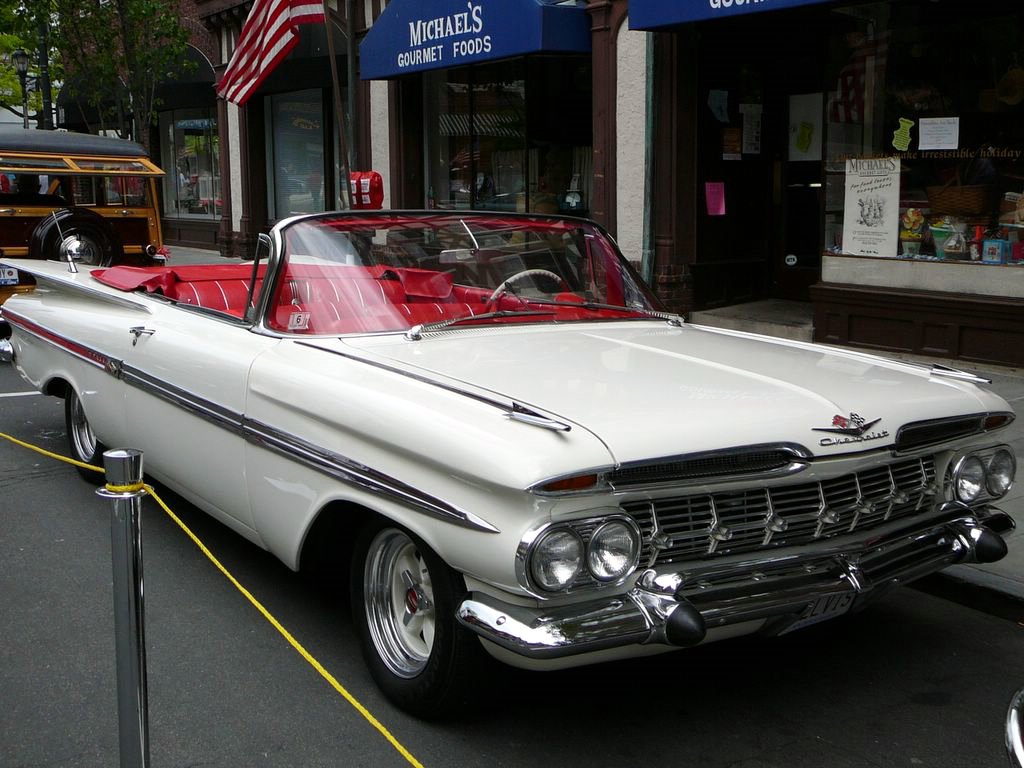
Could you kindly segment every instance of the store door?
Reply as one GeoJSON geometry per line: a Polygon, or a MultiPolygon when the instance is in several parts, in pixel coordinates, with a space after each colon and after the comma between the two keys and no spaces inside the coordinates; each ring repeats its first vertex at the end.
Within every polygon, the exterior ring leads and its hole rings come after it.
{"type": "Polygon", "coordinates": [[[698,33],[700,50],[698,104],[698,192],[706,206],[698,220],[698,254],[694,267],[696,302],[702,309],[769,298],[809,301],[809,287],[820,280],[823,188],[821,151],[824,144],[823,91],[824,54],[821,11],[806,8],[702,24],[698,33]],[[722,203],[718,211],[712,210],[720,195],[722,203]],[[793,44],[796,29],[802,44],[793,44]]]}
{"type": "Polygon", "coordinates": [[[823,221],[822,203],[824,194],[821,156],[822,146],[822,95],[819,91],[803,94],[788,94],[788,141],[773,170],[776,193],[773,197],[775,214],[777,241],[773,249],[769,293],[772,298],[809,301],[809,287],[820,280],[822,247],[821,236],[823,221]]]}

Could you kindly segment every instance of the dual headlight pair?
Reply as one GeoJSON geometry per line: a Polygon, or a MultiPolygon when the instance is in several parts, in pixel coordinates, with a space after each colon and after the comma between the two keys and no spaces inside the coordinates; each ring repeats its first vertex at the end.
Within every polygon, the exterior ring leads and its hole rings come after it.
{"type": "Polygon", "coordinates": [[[956,500],[968,504],[984,498],[998,499],[1004,496],[1012,487],[1016,471],[1016,459],[1014,453],[1006,447],[996,448],[967,454],[959,458],[953,465],[951,477],[953,494],[956,500]]]}
{"type": "Polygon", "coordinates": [[[546,592],[567,591],[579,581],[602,584],[619,582],[634,571],[639,560],[641,544],[641,533],[635,522],[624,517],[572,521],[548,528],[538,535],[527,550],[526,565],[531,584],[546,592]]]}

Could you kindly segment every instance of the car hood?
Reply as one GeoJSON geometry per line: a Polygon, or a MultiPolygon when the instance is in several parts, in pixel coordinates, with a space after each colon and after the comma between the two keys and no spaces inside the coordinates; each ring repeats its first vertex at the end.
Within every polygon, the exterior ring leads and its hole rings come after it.
{"type": "Polygon", "coordinates": [[[931,375],[929,368],[799,342],[689,325],[680,328],[644,321],[610,323],[452,330],[411,341],[398,336],[318,340],[315,345],[354,352],[370,361],[471,393],[482,390],[585,428],[602,440],[618,462],[752,445],[793,442],[823,456],[891,446],[900,426],[911,422],[965,414],[1011,409],[1001,398],[970,383],[931,375]],[[824,431],[858,418],[871,425],[860,436],[824,431]]]}

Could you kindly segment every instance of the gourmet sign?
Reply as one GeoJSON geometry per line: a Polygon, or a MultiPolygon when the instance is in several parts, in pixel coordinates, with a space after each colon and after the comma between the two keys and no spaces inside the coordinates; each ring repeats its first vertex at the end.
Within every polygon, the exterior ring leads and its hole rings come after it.
{"type": "Polygon", "coordinates": [[[592,22],[584,4],[561,5],[538,0],[390,0],[360,44],[360,77],[365,80],[381,79],[409,74],[414,72],[463,66],[480,62],[516,57],[538,52],[587,53],[591,52],[592,22]]]}
{"type": "Polygon", "coordinates": [[[455,66],[463,59],[489,53],[492,49],[492,36],[486,33],[483,5],[467,3],[467,10],[430,19],[418,19],[408,22],[409,48],[397,54],[397,67],[403,69],[430,64],[441,66],[455,66]]]}

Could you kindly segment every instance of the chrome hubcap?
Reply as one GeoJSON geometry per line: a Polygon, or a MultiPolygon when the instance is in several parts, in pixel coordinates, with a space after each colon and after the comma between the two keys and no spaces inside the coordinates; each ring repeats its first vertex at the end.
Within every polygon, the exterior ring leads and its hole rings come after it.
{"type": "Polygon", "coordinates": [[[64,237],[60,245],[59,253],[61,261],[73,261],[80,262],[86,265],[98,265],[100,261],[100,247],[90,238],[80,234],[74,234],[64,237]]]}
{"type": "Polygon", "coordinates": [[[85,416],[80,399],[73,393],[68,396],[71,397],[71,416],[70,433],[78,458],[82,460],[90,460],[96,453],[96,438],[85,416]]]}
{"type": "Polygon", "coordinates": [[[387,529],[377,534],[370,546],[364,568],[363,596],[370,634],[378,654],[392,673],[406,679],[414,677],[423,671],[430,657],[435,633],[435,616],[433,592],[429,572],[417,547],[407,535],[395,529],[387,529]]]}

